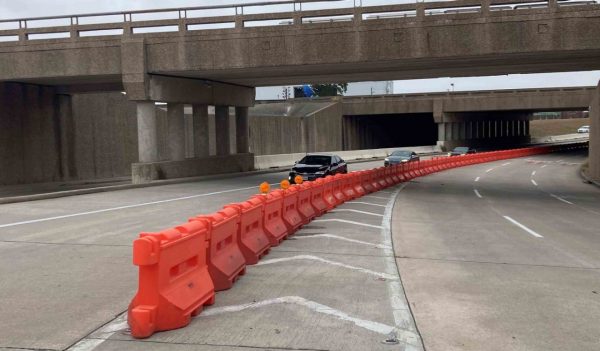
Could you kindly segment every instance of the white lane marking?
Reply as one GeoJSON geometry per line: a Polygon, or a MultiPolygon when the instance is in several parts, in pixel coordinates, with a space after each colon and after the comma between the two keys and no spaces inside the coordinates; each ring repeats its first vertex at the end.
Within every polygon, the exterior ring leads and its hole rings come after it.
{"type": "Polygon", "coordinates": [[[373,216],[384,217],[382,216],[384,215],[371,212],[364,211],[351,209],[338,209],[330,211],[331,213],[350,212],[356,213],[369,215],[373,216]]]}
{"type": "Polygon", "coordinates": [[[84,339],[80,341],[68,349],[66,351],[90,351],[94,349],[108,339],[113,335],[118,332],[126,330],[128,328],[127,319],[127,313],[123,313],[115,319],[106,325],[94,332],[84,339]]]}
{"type": "Polygon", "coordinates": [[[0,225],[0,228],[5,228],[28,224],[57,220],[88,215],[108,212],[134,208],[167,203],[191,199],[216,195],[252,189],[256,189],[255,185],[251,187],[239,188],[216,192],[207,193],[169,199],[150,202],[116,207],[98,210],[77,213],[52,217],[43,218],[0,225]]]}
{"type": "Polygon", "coordinates": [[[553,194],[550,194],[550,196],[558,200],[571,205],[573,205],[575,204],[571,202],[567,200],[566,200],[563,198],[553,194]]]}
{"type": "Polygon", "coordinates": [[[385,273],[378,272],[370,270],[365,268],[348,265],[340,262],[328,260],[323,258],[311,255],[296,255],[298,256],[286,257],[282,258],[270,259],[258,262],[255,266],[260,266],[279,263],[283,262],[301,260],[310,260],[319,262],[348,269],[357,271],[363,273],[390,280],[397,279],[395,276],[385,273]]]}
{"type": "Polygon", "coordinates": [[[480,178],[481,177],[476,177],[475,180],[475,182],[479,182],[480,178]]]}
{"type": "Polygon", "coordinates": [[[312,223],[319,222],[335,222],[351,224],[368,227],[380,229],[382,227],[380,226],[374,225],[358,222],[340,219],[316,219],[318,220],[313,220],[312,223]]]}
{"type": "Polygon", "coordinates": [[[316,312],[336,317],[338,319],[354,323],[356,326],[384,335],[391,333],[395,329],[391,326],[380,323],[353,317],[343,312],[322,304],[297,296],[285,296],[277,298],[237,305],[211,308],[207,308],[198,318],[204,318],[229,313],[239,312],[243,310],[260,308],[272,305],[283,304],[292,304],[302,306],[316,312]]]}
{"type": "Polygon", "coordinates": [[[538,183],[533,179],[531,179],[531,181],[534,186],[538,186],[538,183]]]}
{"type": "Polygon", "coordinates": [[[507,166],[511,164],[511,162],[507,162],[507,163],[502,164],[502,166],[507,166]]]}
{"type": "Polygon", "coordinates": [[[547,167],[547,164],[545,164],[540,167],[543,168],[547,167]]]}
{"type": "Polygon", "coordinates": [[[362,197],[367,197],[379,199],[388,200],[390,199],[387,197],[382,197],[371,195],[365,195],[362,197]]]}
{"type": "Polygon", "coordinates": [[[536,175],[537,171],[533,171],[531,175],[533,177],[536,175]]]}
{"type": "Polygon", "coordinates": [[[298,239],[319,238],[330,238],[360,244],[369,246],[373,246],[377,248],[384,249],[390,249],[392,248],[386,245],[367,242],[359,240],[351,239],[345,237],[332,234],[316,234],[314,235],[298,235],[294,236],[294,239],[298,239]]]}
{"type": "Polygon", "coordinates": [[[351,202],[346,202],[346,204],[360,204],[373,206],[380,207],[387,207],[384,205],[378,204],[366,202],[354,201],[349,201],[351,202]]]}
{"type": "Polygon", "coordinates": [[[395,332],[399,340],[414,345],[419,345],[419,349],[423,349],[423,344],[420,337],[417,332],[416,326],[403,287],[394,255],[391,226],[393,210],[398,194],[407,184],[402,184],[396,191],[388,202],[382,223],[381,236],[381,242],[390,247],[390,249],[384,249],[384,260],[386,268],[385,272],[398,278],[387,282],[388,292],[389,297],[395,324],[395,332]]]}
{"type": "Polygon", "coordinates": [[[487,170],[486,169],[486,173],[488,173],[494,170],[496,168],[491,168],[487,170]]]}
{"type": "Polygon", "coordinates": [[[474,192],[478,198],[483,198],[482,196],[477,189],[474,189],[474,192]]]}
{"type": "Polygon", "coordinates": [[[543,238],[543,236],[530,229],[517,221],[508,216],[503,216],[504,218],[512,223],[535,237],[539,238],[543,238]]]}

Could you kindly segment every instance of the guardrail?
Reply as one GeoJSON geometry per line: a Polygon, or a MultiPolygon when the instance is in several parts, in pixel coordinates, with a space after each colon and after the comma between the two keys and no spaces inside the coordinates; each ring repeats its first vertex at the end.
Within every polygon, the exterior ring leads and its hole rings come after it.
{"type": "Polygon", "coordinates": [[[262,2],[234,5],[224,5],[133,11],[26,18],[7,20],[0,20],[0,42],[17,42],[22,43],[39,40],[56,39],[69,39],[73,40],[83,37],[125,36],[172,32],[182,34],[204,30],[225,29],[241,29],[250,27],[308,25],[328,24],[340,22],[351,22],[359,24],[365,21],[380,21],[394,19],[422,20],[429,16],[445,15],[452,16],[478,16],[496,13],[503,16],[509,13],[520,14],[522,10],[537,10],[544,9],[555,11],[562,7],[596,6],[598,0],[554,0],[533,2],[525,0],[465,0],[370,6],[368,0],[289,0],[285,1],[262,2]]]}
{"type": "Polygon", "coordinates": [[[302,226],[308,224],[315,218],[346,202],[370,193],[419,177],[453,168],[495,161],[587,147],[585,143],[557,146],[544,146],[489,152],[452,157],[444,157],[330,176],[313,181],[291,186],[286,180],[281,183],[282,188],[271,192],[267,183],[261,184],[261,193],[242,203],[228,205],[214,214],[197,216],[182,224],[156,233],[143,233],[133,242],[133,263],[140,268],[138,291],[128,309],[128,321],[134,338],[147,338],[156,332],[176,329],[188,325],[193,317],[201,313],[205,307],[215,303],[215,291],[229,289],[246,271],[246,266],[255,264],[268,253],[271,247],[279,245],[302,226]]]}

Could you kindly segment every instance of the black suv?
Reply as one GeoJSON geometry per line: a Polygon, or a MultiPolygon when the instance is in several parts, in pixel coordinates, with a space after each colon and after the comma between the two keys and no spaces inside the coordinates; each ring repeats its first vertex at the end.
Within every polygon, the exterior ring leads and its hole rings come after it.
{"type": "Polygon", "coordinates": [[[290,183],[294,183],[294,179],[298,175],[302,177],[304,181],[311,181],[323,177],[340,173],[347,173],[347,163],[337,155],[327,154],[308,154],[294,165],[289,174],[289,179],[290,183]]]}

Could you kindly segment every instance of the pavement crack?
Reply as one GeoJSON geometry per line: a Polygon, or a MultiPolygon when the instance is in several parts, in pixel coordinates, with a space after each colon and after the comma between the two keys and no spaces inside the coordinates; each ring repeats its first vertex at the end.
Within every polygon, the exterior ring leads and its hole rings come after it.
{"type": "Polygon", "coordinates": [[[588,270],[600,270],[600,267],[587,267],[573,266],[559,265],[537,264],[522,263],[500,262],[487,261],[471,260],[455,259],[437,258],[419,257],[401,256],[395,256],[396,259],[406,259],[413,260],[434,261],[446,262],[461,263],[468,263],[481,264],[500,265],[523,266],[537,267],[558,268],[588,270]]]}
{"type": "Polygon", "coordinates": [[[184,345],[207,346],[220,348],[227,349],[236,348],[258,350],[269,350],[292,351],[328,351],[331,349],[311,348],[305,348],[283,347],[258,346],[246,345],[221,344],[203,343],[187,342],[189,343],[168,341],[146,340],[112,340],[119,342],[137,342],[149,344],[156,344],[179,345],[184,345]]]}
{"type": "Polygon", "coordinates": [[[64,246],[76,246],[99,247],[132,247],[132,245],[122,244],[98,244],[76,243],[60,243],[46,242],[30,241],[8,240],[0,240],[0,242],[7,243],[11,243],[34,244],[41,245],[64,246]]]}

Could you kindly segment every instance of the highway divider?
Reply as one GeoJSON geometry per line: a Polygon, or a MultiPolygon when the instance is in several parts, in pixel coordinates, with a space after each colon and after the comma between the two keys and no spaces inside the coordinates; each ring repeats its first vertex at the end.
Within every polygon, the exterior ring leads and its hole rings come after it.
{"type": "Polygon", "coordinates": [[[238,279],[245,274],[247,266],[255,264],[268,253],[271,247],[277,246],[304,225],[345,202],[415,178],[453,168],[495,161],[587,147],[587,142],[554,146],[542,146],[449,157],[439,157],[428,160],[411,162],[322,178],[309,182],[293,185],[286,181],[281,182],[282,189],[270,191],[268,184],[264,183],[260,186],[261,194],[254,196],[242,203],[226,205],[222,210],[210,215],[200,215],[179,226],[157,233],[142,233],[133,243],[133,264],[139,267],[139,280],[138,291],[128,308],[128,321],[134,338],[147,338],[156,332],[176,329],[188,325],[192,317],[202,312],[204,306],[215,303],[215,291],[230,289],[238,279]]]}

